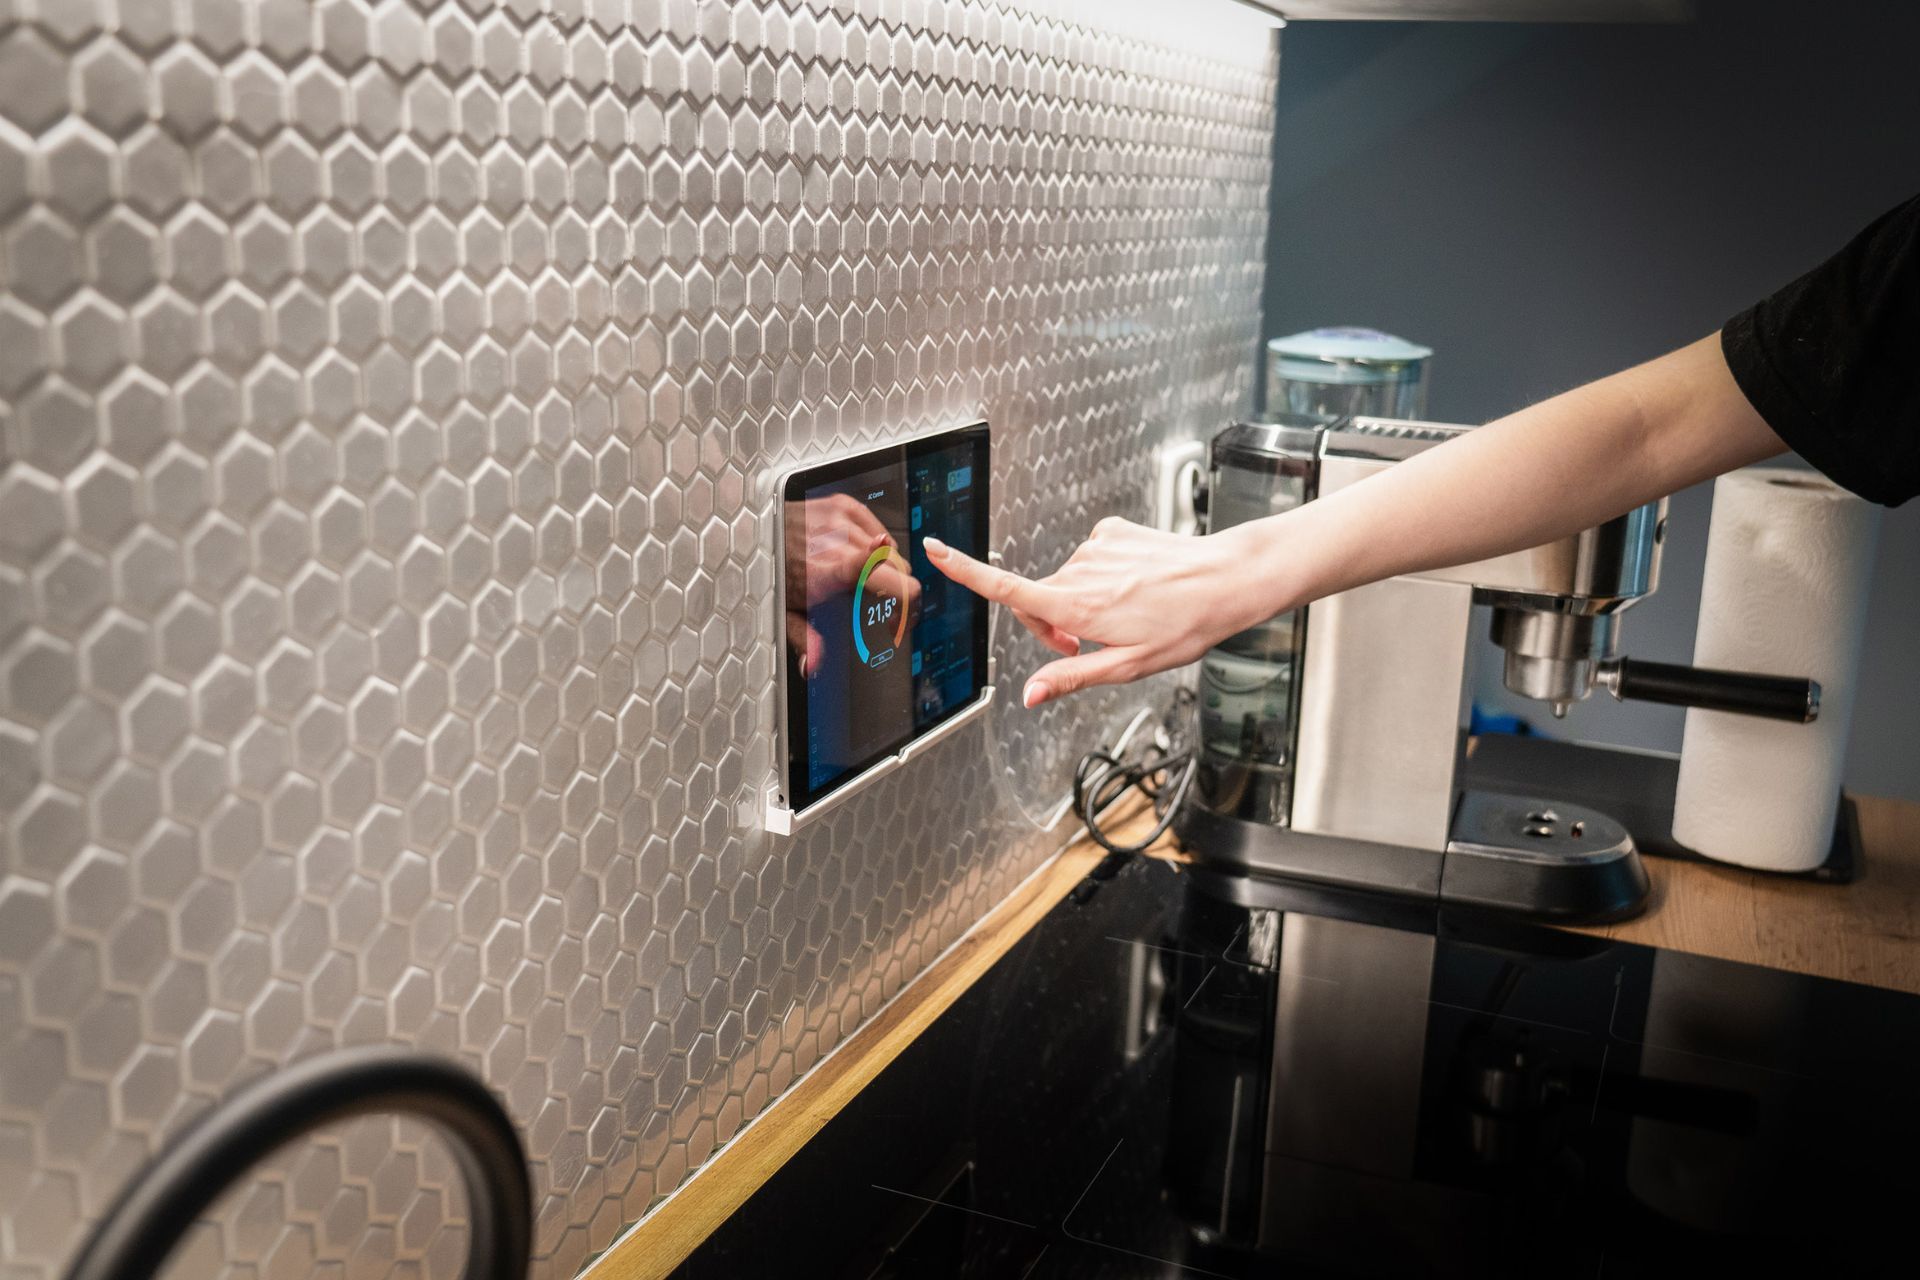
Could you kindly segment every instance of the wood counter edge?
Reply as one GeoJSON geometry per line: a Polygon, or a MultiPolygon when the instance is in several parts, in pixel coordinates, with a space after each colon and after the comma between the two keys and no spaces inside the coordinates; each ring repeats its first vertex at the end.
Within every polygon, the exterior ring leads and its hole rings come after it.
{"type": "MultiPolygon", "coordinates": [[[[1633,920],[1579,931],[1619,940],[1920,993],[1920,803],[1859,796],[1866,870],[1853,885],[1834,886],[1769,876],[1722,865],[1647,859],[1656,884],[1648,909],[1633,920]]],[[[657,1280],[677,1266],[1063,898],[1101,860],[1101,849],[1082,838],[1044,864],[813,1069],[730,1140],[712,1159],[620,1237],[582,1273],[583,1280],[657,1280]]],[[[1117,839],[1145,830],[1145,812],[1114,826],[1117,839]]],[[[1165,839],[1152,852],[1179,859],[1165,839]]]]}
{"type": "Polygon", "coordinates": [[[683,1262],[694,1250],[1061,900],[1101,859],[1103,851],[1082,838],[1042,865],[894,997],[736,1135],[679,1188],[626,1231],[581,1273],[581,1280],[658,1280],[683,1262]]]}

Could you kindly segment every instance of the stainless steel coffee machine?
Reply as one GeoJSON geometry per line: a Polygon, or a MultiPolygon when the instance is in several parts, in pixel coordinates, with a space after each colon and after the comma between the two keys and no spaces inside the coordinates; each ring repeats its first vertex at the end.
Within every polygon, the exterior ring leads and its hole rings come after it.
{"type": "MultiPolygon", "coordinates": [[[[1553,543],[1476,563],[1399,577],[1329,597],[1233,636],[1201,660],[1199,671],[1199,763],[1192,794],[1175,821],[1175,834],[1198,860],[1260,872],[1559,918],[1606,919],[1634,914],[1643,904],[1649,883],[1627,824],[1590,803],[1585,766],[1544,794],[1508,775],[1491,788],[1475,784],[1463,722],[1475,606],[1490,606],[1492,639],[1504,650],[1504,684],[1560,713],[1600,686],[1613,696],[1806,722],[1817,715],[1819,686],[1807,679],[1697,669],[1635,660],[1619,655],[1620,614],[1656,588],[1665,527],[1664,500],[1553,543]]],[[[1383,419],[1293,419],[1233,425],[1209,443],[1208,528],[1215,531],[1330,494],[1468,430],[1460,426],[1383,419]]]]}

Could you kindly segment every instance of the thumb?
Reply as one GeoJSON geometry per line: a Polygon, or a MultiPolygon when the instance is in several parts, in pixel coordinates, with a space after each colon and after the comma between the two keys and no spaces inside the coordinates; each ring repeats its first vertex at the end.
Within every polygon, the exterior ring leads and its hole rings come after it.
{"type": "Polygon", "coordinates": [[[1053,661],[1042,667],[1026,683],[1023,704],[1032,709],[1059,697],[1097,685],[1125,683],[1141,674],[1134,654],[1129,646],[1112,646],[1053,661]]]}

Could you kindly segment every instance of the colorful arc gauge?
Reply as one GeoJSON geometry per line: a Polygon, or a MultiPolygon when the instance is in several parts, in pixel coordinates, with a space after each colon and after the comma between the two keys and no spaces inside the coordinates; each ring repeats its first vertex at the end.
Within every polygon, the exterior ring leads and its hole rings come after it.
{"type": "MultiPolygon", "coordinates": [[[[891,545],[881,545],[871,552],[858,578],[853,597],[852,632],[857,653],[863,664],[872,665],[873,660],[866,642],[865,591],[869,577],[879,565],[891,558],[898,564],[898,558],[891,545]]],[[[890,618],[894,622],[892,648],[897,648],[903,642],[907,620],[905,602],[894,596],[886,596],[884,602],[885,615],[876,618],[873,625],[881,625],[890,618]]],[[[876,601],[875,609],[879,609],[883,606],[876,601]]]]}

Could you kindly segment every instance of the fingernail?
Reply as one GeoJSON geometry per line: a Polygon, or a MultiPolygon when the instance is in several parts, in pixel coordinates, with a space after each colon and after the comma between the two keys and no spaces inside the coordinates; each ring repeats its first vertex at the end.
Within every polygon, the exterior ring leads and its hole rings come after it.
{"type": "Polygon", "coordinates": [[[1053,695],[1049,685],[1044,682],[1036,680],[1030,682],[1025,686],[1024,695],[1024,706],[1030,709],[1039,705],[1049,699],[1053,695]]]}
{"type": "Polygon", "coordinates": [[[930,558],[941,559],[946,556],[948,549],[944,543],[936,538],[930,536],[923,539],[923,547],[930,558]]]}

